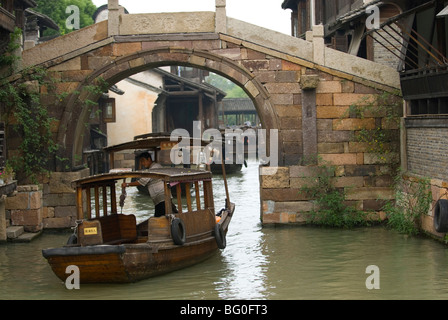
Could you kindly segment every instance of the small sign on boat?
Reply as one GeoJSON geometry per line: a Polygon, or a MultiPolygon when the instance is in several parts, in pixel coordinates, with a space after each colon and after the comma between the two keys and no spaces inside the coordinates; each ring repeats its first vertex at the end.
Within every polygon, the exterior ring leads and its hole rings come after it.
{"type": "Polygon", "coordinates": [[[89,228],[85,228],[84,231],[84,235],[95,235],[99,232],[97,232],[97,227],[93,227],[89,228]]]}

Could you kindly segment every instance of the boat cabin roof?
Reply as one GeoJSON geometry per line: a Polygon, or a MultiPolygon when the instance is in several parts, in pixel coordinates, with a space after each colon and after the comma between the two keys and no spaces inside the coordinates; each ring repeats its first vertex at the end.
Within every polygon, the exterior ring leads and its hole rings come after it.
{"type": "Polygon", "coordinates": [[[168,183],[175,182],[191,182],[209,180],[212,178],[212,173],[208,171],[186,168],[173,168],[160,168],[143,171],[113,171],[109,173],[102,174],[86,177],[73,182],[77,187],[81,187],[85,185],[108,182],[128,178],[149,178],[160,179],[168,183]]]}
{"type": "Polygon", "coordinates": [[[206,142],[200,139],[197,139],[185,137],[180,137],[176,140],[173,136],[172,138],[168,133],[165,134],[157,134],[147,135],[141,136],[142,138],[137,137],[131,141],[115,145],[106,147],[103,150],[109,153],[119,152],[120,151],[127,150],[156,149],[161,148],[161,149],[165,148],[170,149],[179,143],[189,141],[189,146],[205,146],[211,142],[206,142]]]}

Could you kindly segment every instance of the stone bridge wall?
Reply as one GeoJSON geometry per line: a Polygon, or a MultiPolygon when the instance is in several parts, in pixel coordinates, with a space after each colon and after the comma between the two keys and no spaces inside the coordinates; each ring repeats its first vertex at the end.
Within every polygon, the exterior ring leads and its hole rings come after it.
{"type": "MultiPolygon", "coordinates": [[[[140,71],[165,65],[183,65],[207,69],[227,77],[242,87],[253,100],[264,128],[279,130],[278,150],[280,163],[275,175],[270,175],[272,168],[263,167],[260,173],[261,217],[264,223],[296,223],[301,221],[301,213],[310,209],[310,202],[299,192],[305,170],[301,165],[303,157],[319,154],[322,159],[337,166],[336,174],[340,188],[355,186],[356,192],[348,192],[350,201],[364,210],[378,210],[377,198],[388,199],[392,197],[389,187],[390,177],[386,163],[381,163],[368,151],[367,147],[356,142],[355,135],[363,128],[370,129],[384,124],[380,116],[360,119],[348,112],[349,106],[365,97],[400,88],[398,74],[392,69],[327,48],[323,44],[322,29],[317,27],[314,34],[308,34],[308,42],[229,18],[222,24],[218,13],[180,14],[167,16],[129,15],[120,20],[122,24],[114,26],[113,22],[105,21],[24,51],[24,66],[40,65],[47,68],[53,78],[58,80],[55,84],[56,92],[70,94],[63,100],[48,99],[43,87],[42,96],[55,120],[53,127],[55,139],[62,147],[60,157],[69,159],[72,168],[83,164],[76,161],[82,150],[82,135],[89,112],[83,101],[97,98],[83,88],[94,83],[99,77],[112,84],[140,71]],[[172,18],[169,30],[152,24],[172,18]],[[165,33],[149,34],[154,29],[161,28],[165,33]],[[196,19],[201,19],[201,23],[188,23],[196,19]]],[[[60,165],[58,171],[65,167],[66,163],[60,165]]]]}

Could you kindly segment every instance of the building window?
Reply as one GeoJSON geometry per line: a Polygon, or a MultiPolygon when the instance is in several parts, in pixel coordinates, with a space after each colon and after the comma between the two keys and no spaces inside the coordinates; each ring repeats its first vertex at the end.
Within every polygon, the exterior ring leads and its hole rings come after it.
{"type": "Polygon", "coordinates": [[[448,115],[448,98],[444,97],[445,98],[438,98],[422,99],[409,101],[408,106],[408,116],[436,115],[448,115]]]}
{"type": "Polygon", "coordinates": [[[106,122],[111,123],[116,121],[116,112],[115,99],[111,98],[104,100],[103,109],[103,121],[106,122]]]}

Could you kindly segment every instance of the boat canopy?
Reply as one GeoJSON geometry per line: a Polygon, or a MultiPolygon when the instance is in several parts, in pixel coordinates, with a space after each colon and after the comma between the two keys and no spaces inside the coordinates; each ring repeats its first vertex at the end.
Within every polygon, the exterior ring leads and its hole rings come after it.
{"type": "Polygon", "coordinates": [[[141,138],[136,137],[134,140],[127,142],[115,145],[109,146],[102,149],[110,154],[111,153],[127,150],[152,149],[165,148],[170,149],[179,143],[188,141],[190,146],[206,146],[212,142],[207,142],[201,139],[197,139],[186,137],[180,137],[176,141],[175,137],[172,137],[168,134],[162,134],[164,135],[157,134],[151,135],[147,135],[141,136],[141,138]]]}
{"type": "Polygon", "coordinates": [[[149,178],[160,179],[168,183],[177,182],[189,182],[209,180],[212,178],[212,173],[208,171],[186,168],[167,167],[165,168],[150,169],[146,171],[113,171],[109,173],[101,174],[87,177],[73,181],[76,187],[82,187],[86,185],[129,178],[149,178]]]}

